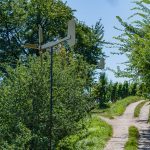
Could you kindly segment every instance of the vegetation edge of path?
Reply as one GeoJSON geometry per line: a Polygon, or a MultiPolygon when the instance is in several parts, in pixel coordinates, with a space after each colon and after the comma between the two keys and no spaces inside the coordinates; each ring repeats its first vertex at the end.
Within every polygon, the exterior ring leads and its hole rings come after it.
{"type": "Polygon", "coordinates": [[[103,109],[101,110],[95,109],[92,111],[93,113],[92,117],[85,120],[86,127],[86,131],[84,130],[82,130],[78,133],[65,138],[64,140],[60,142],[58,147],[57,150],[59,150],[62,148],[69,148],[70,150],[81,149],[90,149],[90,150],[94,147],[98,147],[98,149],[103,149],[108,140],[111,138],[112,134],[112,127],[105,122],[100,119],[99,120],[99,115],[101,115],[111,118],[109,117],[113,118],[115,116],[119,116],[123,114],[125,110],[128,105],[137,101],[141,100],[141,97],[135,96],[132,96],[125,98],[114,103],[109,104],[109,108],[103,109]]]}
{"type": "Polygon", "coordinates": [[[141,97],[137,96],[130,96],[128,97],[127,97],[123,99],[119,100],[114,103],[108,104],[108,108],[100,109],[95,109],[94,108],[93,113],[98,113],[103,116],[112,119],[116,116],[121,116],[124,112],[125,111],[127,106],[132,103],[141,100],[141,97]]]}
{"type": "Polygon", "coordinates": [[[72,150],[83,149],[93,150],[93,148],[100,149],[98,150],[103,150],[107,142],[111,137],[113,132],[111,125],[107,124],[106,122],[101,120],[98,115],[92,115],[92,116],[86,119],[85,122],[86,130],[84,129],[79,132],[79,133],[72,135],[68,137],[67,137],[60,142],[57,148],[57,150],[66,149],[72,150]]]}
{"type": "Polygon", "coordinates": [[[137,105],[134,111],[134,117],[139,117],[141,109],[147,101],[143,101],[137,105]]]}
{"type": "Polygon", "coordinates": [[[138,150],[138,145],[139,133],[138,129],[134,126],[130,126],[128,132],[129,130],[129,136],[128,140],[125,145],[125,150],[138,150]]]}

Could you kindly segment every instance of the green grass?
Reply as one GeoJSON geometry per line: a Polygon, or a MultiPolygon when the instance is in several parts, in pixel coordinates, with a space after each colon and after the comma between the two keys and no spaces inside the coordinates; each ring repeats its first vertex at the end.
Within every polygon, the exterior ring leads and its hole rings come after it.
{"type": "Polygon", "coordinates": [[[113,116],[119,116],[123,114],[125,110],[128,105],[141,99],[140,97],[136,96],[132,96],[125,98],[121,100],[118,100],[117,102],[109,104],[109,108],[103,109],[96,109],[91,112],[96,113],[97,113],[101,115],[109,118],[112,119],[115,117],[113,116]]]}
{"type": "Polygon", "coordinates": [[[127,143],[125,145],[125,150],[138,150],[138,145],[139,133],[138,129],[134,126],[130,126],[129,129],[129,137],[127,143]]]}
{"type": "Polygon", "coordinates": [[[122,115],[128,105],[141,99],[142,98],[135,96],[131,96],[133,97],[128,97],[124,99],[120,100],[115,103],[113,103],[106,105],[107,107],[104,109],[96,109],[92,111],[93,113],[92,117],[87,119],[85,122],[86,127],[86,131],[85,129],[74,135],[67,137],[61,141],[58,145],[57,150],[82,150],[80,149],[87,150],[100,150],[104,149],[105,145],[112,135],[112,127],[105,122],[99,119],[101,118],[97,117],[99,116],[99,114],[107,117],[112,118],[115,116],[119,116],[122,115]]]}
{"type": "Polygon", "coordinates": [[[147,101],[142,101],[144,102],[139,103],[136,107],[134,111],[134,117],[139,117],[139,116],[141,109],[147,101]]]}
{"type": "Polygon", "coordinates": [[[104,147],[106,143],[110,138],[112,135],[112,127],[105,122],[101,120],[100,119],[97,115],[93,115],[92,118],[91,118],[86,121],[86,125],[87,129],[86,131],[84,130],[79,133],[75,135],[70,136],[65,139],[59,144],[59,148],[56,149],[58,150],[62,149],[69,150],[82,150],[80,149],[87,150],[102,150],[104,147]]]}

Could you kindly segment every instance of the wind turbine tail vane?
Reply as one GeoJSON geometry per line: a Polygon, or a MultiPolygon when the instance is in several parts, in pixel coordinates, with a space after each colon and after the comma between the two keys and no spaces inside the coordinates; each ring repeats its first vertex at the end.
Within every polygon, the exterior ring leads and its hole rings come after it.
{"type": "Polygon", "coordinates": [[[41,25],[39,25],[39,44],[40,46],[43,42],[43,31],[41,25]]]}
{"type": "Polygon", "coordinates": [[[70,37],[70,39],[68,41],[69,46],[71,46],[75,45],[75,20],[73,19],[69,21],[68,24],[68,37],[70,37]]]}

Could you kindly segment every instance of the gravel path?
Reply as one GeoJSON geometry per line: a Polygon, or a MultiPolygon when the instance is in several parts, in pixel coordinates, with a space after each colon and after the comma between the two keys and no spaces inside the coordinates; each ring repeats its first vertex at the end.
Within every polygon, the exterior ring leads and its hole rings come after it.
{"type": "Polygon", "coordinates": [[[111,125],[112,125],[113,129],[113,136],[108,142],[104,150],[123,150],[124,148],[124,146],[128,139],[128,128],[132,125],[133,125],[137,126],[140,131],[139,149],[142,150],[146,150],[150,150],[150,143],[149,139],[150,135],[149,136],[150,132],[147,136],[147,134],[149,130],[149,126],[147,123],[148,116],[149,112],[149,107],[148,103],[145,104],[141,110],[141,113],[138,119],[134,119],[133,114],[134,114],[134,110],[137,105],[143,101],[139,101],[134,103],[133,103],[129,105],[126,109],[126,110],[122,116],[116,117],[116,118],[111,120],[103,117],[100,118],[102,119],[111,125]],[[146,149],[145,148],[145,147],[149,147],[146,149]]]}

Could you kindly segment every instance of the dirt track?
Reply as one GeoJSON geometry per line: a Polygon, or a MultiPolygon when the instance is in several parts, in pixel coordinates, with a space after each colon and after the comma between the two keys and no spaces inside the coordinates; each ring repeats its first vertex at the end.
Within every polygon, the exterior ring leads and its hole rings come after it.
{"type": "Polygon", "coordinates": [[[143,101],[139,101],[134,103],[133,103],[129,105],[126,109],[126,110],[122,116],[116,117],[116,118],[111,120],[103,117],[100,118],[102,119],[111,125],[112,125],[113,129],[113,136],[108,142],[104,150],[124,150],[124,146],[128,139],[128,130],[129,126],[133,125],[137,127],[138,127],[139,131],[140,131],[139,148],[141,150],[150,150],[150,125],[148,124],[147,123],[148,118],[149,110],[150,107],[149,102],[145,104],[141,110],[141,112],[139,118],[135,119],[133,116],[135,107],[140,103],[143,101]]]}

